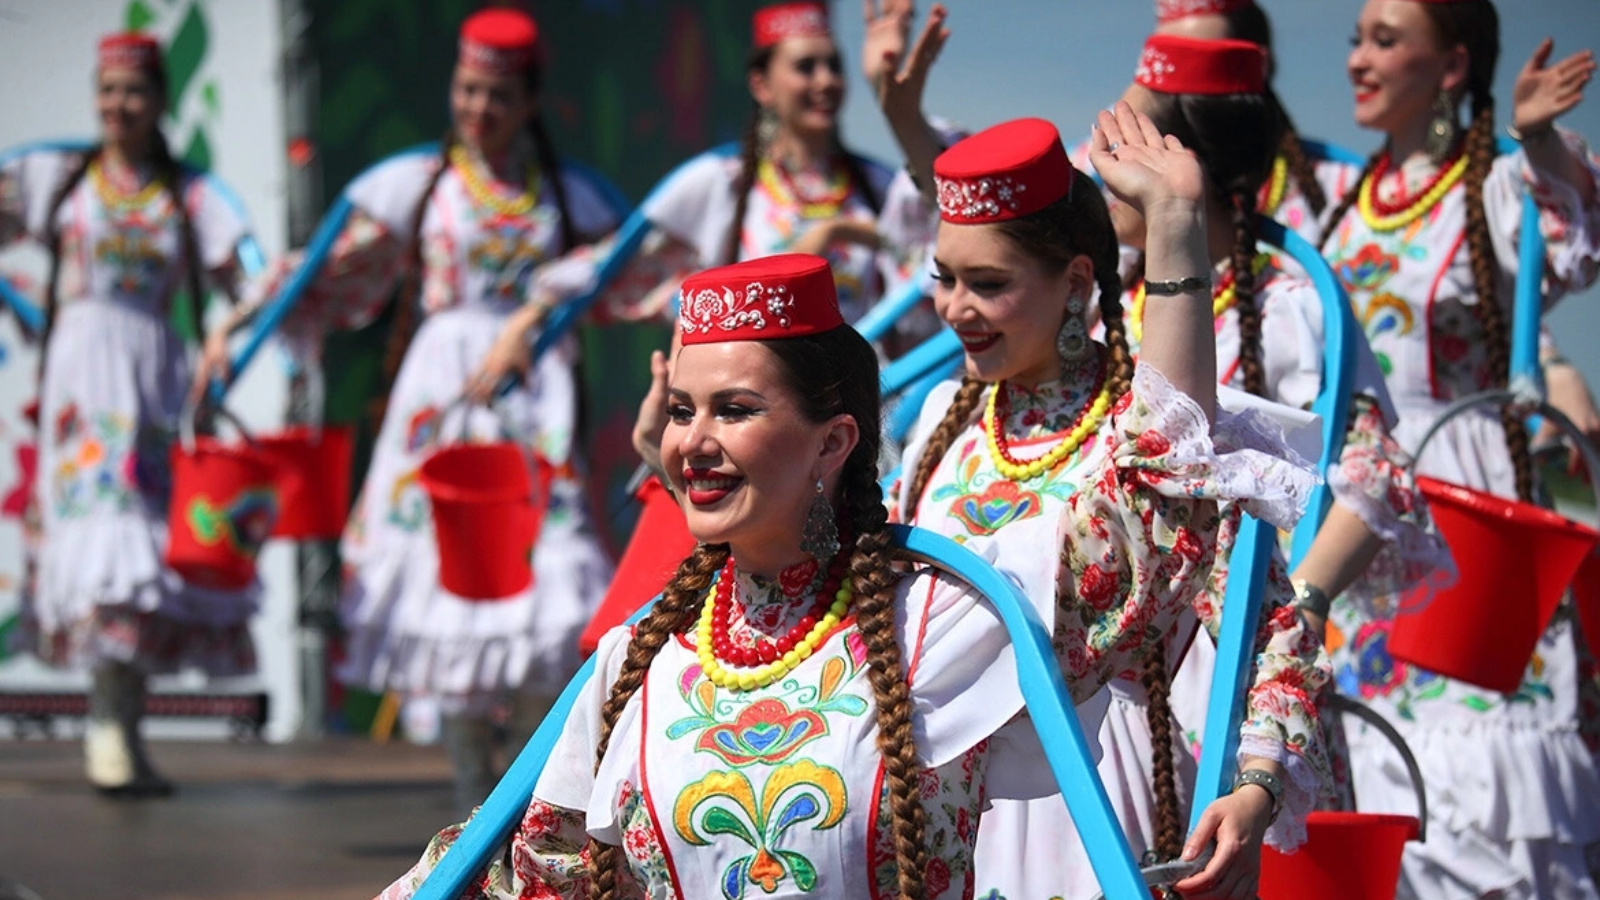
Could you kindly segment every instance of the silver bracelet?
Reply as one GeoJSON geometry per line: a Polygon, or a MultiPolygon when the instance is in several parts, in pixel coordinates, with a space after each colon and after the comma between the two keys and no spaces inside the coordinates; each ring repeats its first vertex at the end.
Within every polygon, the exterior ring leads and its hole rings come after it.
{"type": "Polygon", "coordinates": [[[1530,141],[1539,140],[1555,132],[1553,123],[1541,129],[1530,133],[1522,132],[1513,125],[1508,124],[1505,131],[1513,140],[1520,144],[1524,144],[1530,141]]]}
{"type": "Polygon", "coordinates": [[[1319,587],[1303,579],[1295,579],[1290,582],[1294,590],[1294,606],[1313,614],[1325,621],[1328,617],[1331,607],[1331,598],[1319,587]]]}
{"type": "Polygon", "coordinates": [[[1168,296],[1196,292],[1209,292],[1212,287],[1212,281],[1210,275],[1203,276],[1190,276],[1177,280],[1159,281],[1145,280],[1144,291],[1147,296],[1168,296]]]}
{"type": "Polygon", "coordinates": [[[1234,782],[1233,789],[1234,793],[1241,787],[1247,785],[1253,785],[1263,788],[1269,794],[1272,803],[1269,824],[1276,820],[1281,810],[1284,790],[1281,780],[1276,776],[1266,771],[1258,769],[1242,769],[1234,782]]]}

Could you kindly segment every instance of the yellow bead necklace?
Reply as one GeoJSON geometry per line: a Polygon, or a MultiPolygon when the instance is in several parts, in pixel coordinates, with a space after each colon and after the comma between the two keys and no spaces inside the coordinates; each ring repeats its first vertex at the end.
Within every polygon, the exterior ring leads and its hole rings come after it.
{"type": "Polygon", "coordinates": [[[485,180],[476,161],[462,144],[451,146],[449,153],[450,164],[460,177],[475,206],[486,208],[499,215],[521,217],[530,213],[537,205],[539,172],[536,166],[529,164],[526,188],[514,197],[509,197],[485,180]]]}
{"type": "Polygon", "coordinates": [[[156,178],[136,192],[130,193],[124,192],[114,185],[106,175],[98,158],[90,163],[86,174],[101,203],[109,212],[120,213],[141,209],[149,204],[164,191],[164,183],[156,178]]]}
{"type": "Polygon", "coordinates": [[[1040,457],[1025,462],[1016,459],[1009,451],[1009,440],[1004,433],[1004,423],[1007,415],[1000,412],[1001,405],[1009,408],[1006,381],[997,382],[990,394],[982,421],[990,460],[1001,474],[1012,482],[1025,482],[1049,471],[1081,446],[1084,441],[1099,428],[1112,403],[1111,391],[1102,359],[1100,378],[1100,389],[1092,402],[1085,405],[1074,425],[1067,429],[1062,442],[1040,457]]]}
{"type": "Polygon", "coordinates": [[[853,594],[852,582],[848,576],[842,579],[827,610],[794,646],[772,662],[751,667],[733,667],[719,660],[715,652],[715,607],[720,593],[734,591],[734,575],[731,568],[724,570],[718,582],[707,592],[696,631],[696,656],[703,672],[717,687],[733,691],[746,691],[768,686],[786,675],[814,653],[843,621],[848,613],[853,594]]]}
{"type": "Polygon", "coordinates": [[[833,218],[839,214],[851,191],[849,173],[838,166],[831,176],[827,193],[819,197],[803,197],[791,178],[770,160],[762,159],[758,165],[758,177],[762,186],[780,206],[797,206],[803,219],[833,218]]]}
{"type": "Polygon", "coordinates": [[[1453,163],[1443,167],[1430,186],[1413,201],[1403,204],[1387,204],[1376,197],[1377,185],[1389,167],[1390,161],[1386,152],[1358,189],[1357,206],[1362,218],[1369,228],[1377,232],[1391,232],[1407,226],[1432,210],[1465,174],[1469,161],[1466,153],[1461,153],[1453,163]]]}

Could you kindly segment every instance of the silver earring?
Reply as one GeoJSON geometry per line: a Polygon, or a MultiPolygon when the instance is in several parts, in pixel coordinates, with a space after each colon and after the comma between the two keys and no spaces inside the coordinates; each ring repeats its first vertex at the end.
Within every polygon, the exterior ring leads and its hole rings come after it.
{"type": "Polygon", "coordinates": [[[809,508],[800,546],[802,551],[824,562],[833,558],[840,549],[839,533],[834,510],[825,494],[823,482],[819,479],[809,508]]]}
{"type": "Polygon", "coordinates": [[[760,107],[758,114],[755,132],[757,153],[758,158],[765,158],[777,134],[778,128],[778,119],[775,112],[771,108],[765,107],[760,107]]]}
{"type": "Polygon", "coordinates": [[[1441,90],[1435,100],[1427,134],[1424,139],[1424,151],[1436,162],[1442,163],[1448,156],[1455,143],[1459,127],[1457,119],[1456,105],[1447,91],[1441,90]]]}
{"type": "Polygon", "coordinates": [[[1083,317],[1085,302],[1082,297],[1073,296],[1068,298],[1065,316],[1056,336],[1056,349],[1063,363],[1072,364],[1080,362],[1090,353],[1090,343],[1083,317]]]}

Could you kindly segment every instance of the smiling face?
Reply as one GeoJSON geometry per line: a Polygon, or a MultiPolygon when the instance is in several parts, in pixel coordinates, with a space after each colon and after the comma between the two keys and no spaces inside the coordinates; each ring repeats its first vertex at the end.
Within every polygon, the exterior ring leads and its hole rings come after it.
{"type": "Polygon", "coordinates": [[[801,136],[829,135],[836,129],[845,89],[841,58],[833,40],[825,36],[784,38],[774,46],[766,66],[751,73],[749,86],[753,97],[758,104],[773,111],[781,128],[801,136]]]}
{"type": "Polygon", "coordinates": [[[707,543],[729,542],[742,571],[773,575],[804,557],[799,547],[807,512],[819,478],[829,485],[857,442],[855,419],[842,414],[819,423],[808,420],[777,356],[760,343],[746,341],[691,345],[682,349],[674,363],[668,401],[668,420],[662,440],[662,462],[695,539],[707,543]]]}
{"type": "Polygon", "coordinates": [[[103,68],[96,75],[96,106],[103,138],[109,144],[142,144],[154,134],[165,108],[165,100],[158,80],[145,70],[134,68],[103,68]]]}
{"type": "Polygon", "coordinates": [[[1368,0],[1360,15],[1346,65],[1354,90],[1356,124],[1391,134],[1421,127],[1431,119],[1433,105],[1441,90],[1455,92],[1464,82],[1467,58],[1465,48],[1441,46],[1438,35],[1422,4],[1411,0],[1368,0]]]}
{"type": "Polygon", "coordinates": [[[496,74],[458,64],[453,72],[450,96],[452,121],[455,132],[461,141],[484,156],[496,156],[507,151],[515,139],[537,112],[537,96],[528,90],[524,77],[519,74],[496,74]]]}
{"type": "Polygon", "coordinates": [[[960,336],[965,350],[967,374],[989,383],[1004,379],[1032,385],[1059,377],[1060,360],[1055,349],[1055,337],[1063,321],[1068,296],[1089,297],[1092,291],[1093,268],[1087,256],[1076,256],[1061,272],[1053,272],[1042,262],[1026,254],[994,225],[968,225],[940,222],[934,258],[938,281],[934,299],[937,312],[960,336]]]}

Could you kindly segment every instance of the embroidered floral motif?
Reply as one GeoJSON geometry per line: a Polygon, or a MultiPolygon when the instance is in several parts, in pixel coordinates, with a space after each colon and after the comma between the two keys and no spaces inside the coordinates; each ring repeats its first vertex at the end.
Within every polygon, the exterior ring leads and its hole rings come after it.
{"type": "Polygon", "coordinates": [[[1026,185],[1007,177],[985,177],[971,180],[943,178],[936,179],[938,205],[942,214],[957,219],[987,219],[1018,209],[1020,204],[1019,195],[1026,190],[1026,185]]]}
{"type": "Polygon", "coordinates": [[[122,511],[131,510],[137,501],[139,486],[148,481],[154,495],[161,496],[167,484],[165,454],[167,443],[155,429],[147,429],[151,434],[135,434],[134,420],[117,413],[98,413],[84,417],[75,404],[69,404],[56,415],[54,466],[47,483],[55,515],[64,518],[78,518],[106,508],[122,511]],[[148,473],[144,455],[161,470],[148,473]]]}
{"type": "Polygon", "coordinates": [[[795,300],[786,286],[766,287],[757,281],[748,285],[740,292],[725,288],[720,292],[706,288],[683,300],[680,324],[684,334],[705,334],[716,330],[729,331],[746,327],[779,331],[789,328],[791,323],[790,314],[795,300]]]}
{"type": "Polygon", "coordinates": [[[866,658],[858,632],[852,631],[845,642],[849,652],[825,660],[817,686],[803,685],[798,678],[790,678],[759,692],[724,692],[703,675],[700,665],[690,665],[678,677],[679,693],[695,714],[672,723],[665,732],[671,741],[699,732],[696,749],[713,754],[735,767],[758,763],[770,765],[785,761],[806,744],[828,734],[827,712],[859,717],[867,711],[867,702],[858,695],[841,693],[841,688],[853,679],[866,658]]]}
{"type": "Polygon", "coordinates": [[[1166,54],[1158,48],[1145,47],[1136,68],[1135,79],[1138,83],[1158,86],[1164,83],[1166,78],[1176,71],[1176,66],[1166,54]]]}
{"type": "Polygon", "coordinates": [[[775,892],[782,881],[792,880],[796,889],[807,893],[818,885],[817,867],[803,854],[776,846],[785,831],[808,822],[815,831],[836,827],[847,810],[845,781],[837,770],[805,759],[776,768],[765,780],[758,802],[754,786],[742,771],[713,772],[684,789],[673,806],[673,824],[678,836],[691,845],[709,846],[718,835],[733,836],[757,852],[732,861],[724,871],[721,881],[722,893],[727,900],[741,900],[749,883],[758,885],[768,894],[775,892]]]}

